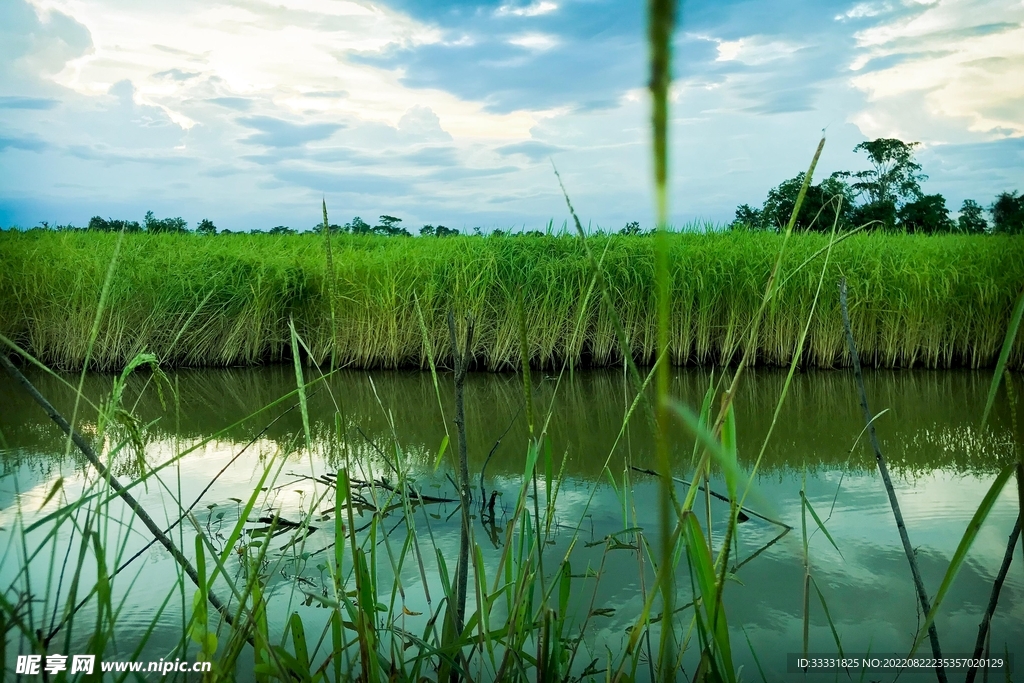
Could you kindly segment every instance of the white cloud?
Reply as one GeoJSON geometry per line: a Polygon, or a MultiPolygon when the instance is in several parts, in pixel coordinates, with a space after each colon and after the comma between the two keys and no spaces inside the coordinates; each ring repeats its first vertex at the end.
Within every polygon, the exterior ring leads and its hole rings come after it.
{"type": "Polygon", "coordinates": [[[801,46],[784,41],[770,40],[763,36],[753,35],[730,41],[713,39],[717,44],[718,55],[716,61],[722,62],[729,61],[736,61],[751,66],[758,66],[776,60],[788,57],[799,50],[801,46]]]}
{"type": "MultiPolygon", "coordinates": [[[[40,15],[55,9],[72,17],[89,29],[95,46],[92,52],[69,62],[53,79],[59,84],[86,95],[104,94],[113,83],[128,80],[135,86],[135,102],[159,107],[186,131],[202,121],[189,103],[211,97],[250,96],[297,113],[321,117],[327,121],[351,116],[395,125],[408,109],[421,104],[431,108],[455,137],[514,139],[529,139],[529,129],[539,119],[530,113],[496,114],[486,112],[481,103],[466,101],[441,90],[417,90],[401,85],[401,72],[358,63],[349,55],[384,51],[392,46],[411,46],[441,43],[442,31],[380,5],[343,0],[288,0],[283,4],[250,0],[231,5],[199,5],[190,10],[174,5],[133,4],[116,8],[96,0],[32,0],[40,15]],[[199,76],[182,80],[158,76],[176,69],[199,76]],[[320,92],[345,92],[345,97],[319,97],[320,92]]],[[[530,49],[545,49],[553,43],[551,38],[530,34],[517,43],[530,49]]]]}
{"type": "Polygon", "coordinates": [[[874,17],[892,10],[892,5],[888,2],[862,2],[855,5],[846,12],[835,17],[835,21],[843,21],[851,19],[858,19],[874,17]]]}
{"type": "Polygon", "coordinates": [[[539,33],[524,33],[508,39],[508,43],[516,46],[535,51],[545,51],[556,47],[559,43],[558,37],[552,35],[539,33]]]}
{"type": "Polygon", "coordinates": [[[498,16],[512,16],[531,17],[543,15],[557,10],[559,6],[555,3],[548,0],[540,0],[524,7],[520,7],[508,4],[500,6],[494,13],[498,16]]]}
{"type": "Polygon", "coordinates": [[[1024,135],[1024,3],[1013,7],[984,2],[955,2],[943,0],[910,17],[880,24],[855,34],[862,52],[851,65],[851,70],[862,70],[877,59],[896,59],[896,64],[855,76],[851,84],[866,93],[872,106],[852,119],[869,136],[889,135],[896,120],[907,135],[916,139],[928,137],[935,127],[960,128],[963,140],[979,133],[987,138],[1024,135]]]}

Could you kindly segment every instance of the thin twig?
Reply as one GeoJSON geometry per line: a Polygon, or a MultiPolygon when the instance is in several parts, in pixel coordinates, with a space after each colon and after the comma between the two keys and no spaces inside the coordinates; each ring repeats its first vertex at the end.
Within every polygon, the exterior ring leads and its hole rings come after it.
{"type": "MultiPolygon", "coordinates": [[[[860,396],[860,401],[868,428],[870,442],[875,454],[877,466],[886,489],[897,527],[911,570],[918,597],[924,614],[930,614],[930,602],[925,589],[899,505],[888,470],[885,459],[880,449],[871,413],[869,409],[859,358],[853,337],[848,308],[846,279],[842,278],[839,283],[840,301],[843,323],[860,396]]],[[[935,668],[937,677],[940,683],[946,683],[947,679],[942,664],[942,656],[936,628],[933,622],[928,629],[933,655],[937,663],[935,668]]]]}
{"type": "Polygon", "coordinates": [[[358,424],[356,428],[359,433],[374,449],[378,453],[393,472],[397,475],[399,475],[398,470],[385,453],[362,429],[358,424]]]}
{"type": "Polygon", "coordinates": [[[481,503],[482,507],[486,498],[486,493],[484,485],[484,476],[487,465],[499,446],[503,439],[508,433],[524,407],[521,405],[519,409],[502,434],[498,438],[491,449],[481,468],[480,479],[481,503]]]}
{"type": "MultiPolygon", "coordinates": [[[[279,420],[296,408],[300,404],[296,403],[276,417],[270,422],[226,463],[222,468],[208,483],[187,509],[183,511],[176,521],[166,529],[164,533],[169,533],[180,523],[184,520],[187,516],[200,502],[213,485],[227,470],[236,461],[279,420]]],[[[114,575],[121,571],[156,542],[155,538],[143,548],[117,568],[114,575]]],[[[309,395],[315,395],[316,391],[309,395]]]]}
{"type": "MultiPolygon", "coordinates": [[[[793,527],[785,523],[763,515],[744,506],[739,506],[740,511],[787,530],[792,530],[793,527]]],[[[731,504],[733,501],[726,496],[709,489],[706,491],[713,497],[721,501],[731,504]]],[[[660,476],[659,472],[645,468],[630,466],[630,469],[646,474],[654,476],[660,476]]],[[[688,486],[694,486],[691,482],[673,476],[672,481],[688,486]]],[[[705,487],[699,483],[697,489],[704,491],[705,487]]]]}
{"type": "MultiPolygon", "coordinates": [[[[0,362],[9,375],[19,383],[33,399],[75,444],[100,475],[166,549],[198,588],[200,584],[198,573],[189,561],[165,534],[133,496],[117,480],[102,463],[93,449],[85,440],[11,362],[5,354],[0,354],[0,362]]],[[[233,624],[233,618],[226,607],[208,587],[206,594],[209,602],[218,611],[228,624],[233,624]]]]}
{"type": "MultiPolygon", "coordinates": [[[[1019,514],[1016,523],[1009,537],[1005,554],[999,571],[995,579],[987,608],[979,628],[979,632],[972,660],[981,659],[989,630],[990,622],[996,608],[1001,589],[1011,564],[1016,544],[1021,532],[1021,518],[1019,514]]],[[[977,667],[972,666],[966,676],[965,683],[972,683],[977,673],[977,667]]]]}
{"type": "MultiPolygon", "coordinates": [[[[468,448],[466,437],[464,402],[464,384],[470,359],[473,340],[474,323],[471,317],[468,321],[464,347],[460,351],[453,312],[449,311],[447,319],[455,368],[455,384],[456,414],[455,418],[459,439],[459,471],[460,479],[458,488],[461,500],[462,517],[459,558],[456,575],[456,603],[453,617],[453,624],[456,638],[460,638],[463,628],[468,577],[469,549],[469,506],[471,499],[468,465],[468,448]]],[[[459,674],[453,669],[451,676],[453,680],[457,680],[459,674]]]]}

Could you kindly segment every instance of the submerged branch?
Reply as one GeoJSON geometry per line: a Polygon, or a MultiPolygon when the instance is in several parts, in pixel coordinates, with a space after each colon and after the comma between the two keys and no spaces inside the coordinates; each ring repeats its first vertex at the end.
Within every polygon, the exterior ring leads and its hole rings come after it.
{"type": "MultiPolygon", "coordinates": [[[[930,614],[930,604],[917,563],[887,466],[879,445],[872,416],[869,407],[858,354],[852,331],[848,309],[846,279],[842,278],[839,283],[840,301],[843,325],[859,392],[861,405],[868,428],[870,442],[876,457],[876,463],[887,492],[898,530],[911,570],[919,601],[924,614],[930,614]]],[[[936,673],[939,683],[946,683],[947,679],[942,664],[942,656],[936,628],[934,622],[929,625],[928,633],[934,658],[937,660],[936,673]]]]}
{"type": "MultiPolygon", "coordinates": [[[[455,419],[459,440],[459,476],[458,489],[460,494],[462,518],[459,557],[456,574],[456,602],[452,623],[456,637],[462,633],[464,622],[468,577],[469,551],[469,529],[470,525],[469,506],[471,499],[468,465],[468,447],[466,437],[464,401],[464,384],[472,352],[474,322],[472,318],[468,320],[464,344],[461,351],[458,342],[454,315],[450,310],[447,317],[455,369],[454,383],[455,387],[456,411],[455,419]]],[[[457,673],[454,669],[451,674],[452,680],[457,680],[457,673]]]]}
{"type": "MultiPolygon", "coordinates": [[[[1011,564],[1016,544],[1021,532],[1021,518],[1019,514],[1015,525],[1009,537],[1002,564],[993,584],[989,602],[981,623],[979,627],[979,632],[974,652],[972,659],[976,660],[981,658],[989,631],[990,622],[996,608],[1001,589],[1011,564]]],[[[977,673],[977,667],[971,667],[966,677],[965,683],[973,683],[977,673]]]]}
{"type": "MultiPolygon", "coordinates": [[[[792,526],[759,513],[743,505],[739,506],[740,514],[737,521],[742,522],[746,521],[744,513],[780,527],[788,531],[792,530],[792,526]]],[[[705,488],[702,484],[697,485],[698,490],[705,491],[715,498],[726,503],[732,504],[732,500],[726,496],[705,488]]],[[[646,474],[654,476],[660,476],[659,472],[645,468],[630,466],[630,469],[646,474]]],[[[672,477],[672,481],[688,486],[693,486],[692,482],[676,477],[672,477]]]]}
{"type": "MultiPolygon", "coordinates": [[[[480,477],[481,505],[483,506],[486,499],[486,491],[484,485],[484,477],[486,468],[490,460],[500,445],[502,441],[511,429],[522,410],[524,406],[521,406],[504,431],[498,438],[491,449],[481,468],[480,477]]],[[[492,510],[494,497],[492,494],[491,501],[491,506],[492,510]]]]}

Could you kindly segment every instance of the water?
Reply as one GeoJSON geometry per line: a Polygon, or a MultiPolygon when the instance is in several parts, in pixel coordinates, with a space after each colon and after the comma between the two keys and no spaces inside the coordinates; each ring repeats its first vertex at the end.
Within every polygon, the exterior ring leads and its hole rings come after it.
{"type": "MultiPolygon", "coordinates": [[[[199,444],[135,493],[163,528],[202,494],[193,514],[215,543],[222,545],[268,463],[274,471],[254,510],[243,542],[260,541],[258,518],[276,514],[293,521],[312,508],[317,529],[299,543],[290,532],[271,540],[267,573],[271,631],[279,635],[291,610],[299,612],[315,641],[328,612],[301,590],[317,594],[326,584],[321,559],[333,551],[333,493],[316,478],[348,465],[353,479],[395,478],[392,466],[399,459],[422,494],[455,499],[448,476],[455,447],[454,400],[450,375],[441,375],[437,390],[428,372],[346,372],[312,389],[309,408],[312,449],[304,449],[304,424],[292,398],[263,409],[296,387],[293,368],[280,367],[172,372],[163,386],[146,372],[131,379],[123,403],[136,418],[144,449],[126,448],[113,459],[113,471],[124,483],[199,444]],[[452,446],[435,470],[448,418],[452,446]]],[[[800,486],[838,545],[838,552],[808,517],[811,577],[824,598],[845,653],[907,653],[920,620],[910,572],[868,442],[851,373],[817,371],[796,376],[746,503],[751,510],[794,527],[791,532],[755,516],[739,527],[735,579],[724,595],[735,663],[744,667],[744,680],[759,680],[758,662],[769,680],[788,678],[786,655],[802,651],[804,567],[800,525],[800,486]]],[[[632,397],[621,371],[589,371],[562,378],[534,375],[535,429],[548,417],[553,477],[563,472],[545,556],[547,578],[569,550],[573,579],[569,613],[580,623],[595,608],[574,667],[579,674],[593,658],[603,670],[608,651],[621,652],[654,580],[650,562],[635,551],[637,533],[620,534],[614,550],[602,541],[610,534],[641,526],[652,548],[658,548],[655,478],[629,467],[654,469],[652,433],[641,406],[612,450],[632,397]]],[[[983,372],[877,371],[865,377],[879,434],[926,586],[933,596],[968,522],[997,473],[1023,439],[1003,396],[987,433],[977,429],[991,375],[983,372]]],[[[40,410],[6,377],[0,380],[0,428],[5,440],[0,487],[0,585],[23,586],[19,511],[25,526],[81,495],[94,475],[40,410]],[[63,491],[42,505],[61,476],[63,491]]],[[[486,460],[485,491],[498,491],[493,524],[474,506],[474,537],[491,567],[504,550],[505,529],[522,482],[528,431],[521,376],[472,374],[466,386],[468,448],[474,493],[479,498],[479,473],[486,460]]],[[[114,602],[123,601],[109,655],[130,653],[166,601],[140,659],[174,656],[194,588],[172,588],[178,572],[167,551],[155,546],[130,565],[115,583],[114,602]]],[[[936,621],[945,655],[973,652],[980,620],[1018,510],[1013,479],[987,519],[936,621]]],[[[431,603],[411,549],[397,574],[406,597],[386,606],[398,625],[418,633],[436,606],[442,593],[432,541],[453,573],[459,546],[459,511],[455,503],[429,503],[414,513],[431,603]]],[[[736,400],[740,462],[749,473],[769,426],[785,374],[759,369],[746,376],[736,400]]],[[[1024,653],[1024,582],[1019,545],[991,626],[991,653],[1024,653]]],[[[380,594],[389,598],[394,577],[387,552],[397,561],[407,534],[396,509],[378,532],[380,594]]],[[[70,533],[64,524],[57,546],[30,561],[28,575],[37,594],[50,578],[54,593],[70,533]]],[[[127,558],[151,539],[116,501],[111,508],[126,524],[110,526],[108,536],[127,558]]],[[[696,410],[712,378],[710,370],[676,370],[671,393],[696,410]]],[[[809,633],[810,652],[837,652],[834,636],[812,585],[809,633]]],[[[29,373],[40,390],[68,417],[74,412],[73,392],[53,377],[29,373]]],[[[694,443],[681,428],[672,437],[676,476],[687,479],[694,443]]],[[[84,647],[97,611],[93,603],[83,608],[70,642],[54,639],[71,652],[84,647]]],[[[90,374],[83,391],[94,404],[109,394],[114,376],[90,374]]],[[[717,548],[728,507],[712,498],[710,511],[717,548]]],[[[96,410],[83,403],[78,409],[80,431],[96,435],[96,410]]],[[[195,528],[187,522],[172,535],[193,556],[195,528]]],[[[678,605],[690,601],[688,574],[680,569],[678,605]]],[[[551,493],[542,467],[537,493],[541,511],[551,493]]],[[[29,550],[41,542],[48,525],[26,535],[29,550]]],[[[233,582],[244,584],[244,569],[232,559],[233,582]]],[[[82,585],[95,581],[95,565],[85,564],[82,585]]],[[[692,611],[683,611],[675,624],[685,634],[692,611]]],[[[10,630],[7,652],[18,652],[18,641],[10,630]]],[[[893,680],[894,675],[872,671],[867,679],[893,680]]],[[[696,661],[690,656],[683,664],[691,674],[696,661]]],[[[703,494],[696,507],[706,515],[703,494]]]]}

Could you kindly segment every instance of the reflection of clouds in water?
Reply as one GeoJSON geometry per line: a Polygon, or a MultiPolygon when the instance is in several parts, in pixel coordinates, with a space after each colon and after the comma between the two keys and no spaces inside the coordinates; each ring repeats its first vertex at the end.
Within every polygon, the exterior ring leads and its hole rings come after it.
{"type": "MultiPolygon", "coordinates": [[[[1009,418],[1005,406],[997,404],[991,422],[994,436],[980,435],[974,425],[987,396],[990,372],[869,371],[865,378],[872,405],[891,409],[876,422],[879,439],[894,472],[953,467],[973,472],[995,471],[1009,438],[1009,418]]],[[[393,453],[391,418],[408,463],[431,469],[446,430],[437,401],[450,407],[454,399],[449,376],[441,375],[436,390],[429,372],[344,372],[332,377],[331,391],[312,389],[308,404],[314,448],[334,469],[344,461],[341,446],[347,444],[353,457],[379,459],[356,426],[389,454],[393,453]],[[343,413],[343,439],[336,438],[334,397],[343,413]]],[[[865,434],[855,452],[849,453],[864,425],[851,373],[816,371],[795,376],[760,469],[762,473],[785,472],[791,468],[831,469],[847,465],[864,473],[875,469],[865,434]]],[[[294,371],[284,365],[259,368],[170,372],[180,390],[181,414],[161,405],[153,391],[143,393],[136,412],[143,423],[154,421],[153,434],[161,438],[195,439],[239,422],[222,436],[244,444],[290,404],[283,403],[250,419],[245,418],[295,389],[294,371]]],[[[602,467],[619,430],[629,393],[620,370],[579,372],[563,378],[556,395],[553,381],[538,381],[534,387],[536,404],[553,412],[549,432],[557,469],[563,453],[568,453],[567,475],[603,479],[602,467]]],[[[514,423],[487,467],[490,474],[521,474],[525,462],[526,426],[522,413],[514,420],[522,400],[522,380],[515,375],[474,373],[466,381],[468,449],[472,471],[476,472],[510,421],[514,423]]],[[[761,367],[749,373],[736,396],[739,458],[749,469],[767,431],[786,373],[761,367]]],[[[14,443],[37,443],[39,451],[63,451],[61,440],[52,428],[35,429],[44,418],[9,387],[0,386],[0,402],[11,405],[0,418],[5,435],[14,443]]],[[[653,466],[653,438],[643,410],[637,410],[612,459],[610,468],[617,473],[628,454],[639,466],[653,466]]],[[[685,403],[698,406],[708,385],[709,373],[702,369],[674,368],[671,393],[685,403]]],[[[296,408],[269,427],[265,436],[284,446],[304,441],[301,414],[296,408]]],[[[52,378],[30,374],[59,409],[69,410],[73,402],[67,388],[52,378]]],[[[693,438],[680,427],[673,435],[676,473],[686,476],[693,438]]],[[[109,391],[109,383],[89,374],[84,393],[93,399],[109,391]]],[[[132,400],[145,382],[132,377],[127,391],[132,400]]],[[[449,425],[451,452],[456,446],[454,429],[449,425]]]]}
{"type": "MultiPolygon", "coordinates": [[[[845,373],[811,373],[797,378],[766,464],[746,502],[749,508],[794,525],[792,533],[741,568],[725,592],[729,619],[737,640],[737,662],[754,669],[738,626],[745,625],[768,673],[785,671],[765,653],[794,651],[802,640],[802,578],[799,494],[803,464],[808,463],[807,497],[823,520],[836,502],[827,526],[844,554],[839,556],[809,518],[812,574],[824,594],[847,650],[905,646],[916,624],[916,598],[886,495],[864,436],[852,459],[849,450],[864,424],[845,373]]],[[[237,518],[232,496],[246,501],[273,455],[295,443],[271,492],[258,498],[258,514],[272,508],[292,520],[325,490],[329,497],[317,510],[333,506],[333,491],[293,475],[323,476],[349,463],[353,478],[396,478],[378,448],[393,462],[397,456],[385,413],[393,415],[404,465],[421,493],[455,497],[446,476],[458,445],[454,437],[440,469],[433,468],[444,432],[431,379],[417,373],[373,374],[384,409],[369,388],[367,373],[352,373],[335,392],[345,397],[346,439],[334,438],[333,406],[323,393],[310,399],[313,454],[306,453],[300,413],[295,409],[274,425],[220,478],[195,511],[199,520],[229,528],[237,518]],[[358,425],[376,443],[374,447],[354,428],[358,425]]],[[[962,407],[984,401],[988,378],[977,373],[909,373],[874,373],[869,391],[901,417],[877,425],[928,590],[936,588],[971,516],[993,479],[992,469],[1007,437],[980,436],[962,407]]],[[[657,478],[631,472],[625,521],[622,502],[622,460],[612,460],[618,494],[601,470],[621,409],[621,373],[578,373],[575,384],[567,380],[553,405],[552,453],[570,453],[545,560],[546,580],[550,580],[582,519],[571,559],[574,575],[599,567],[605,546],[585,546],[632,525],[644,527],[648,542],[657,547],[657,478]]],[[[184,404],[195,408],[176,417],[142,400],[140,414],[147,421],[159,418],[146,457],[151,467],[294,388],[294,374],[286,367],[179,374],[184,404]]],[[[969,652],[1016,511],[1012,490],[1006,489],[980,533],[939,617],[944,647],[969,652]]],[[[69,498],[85,485],[77,458],[58,465],[63,443],[41,416],[25,411],[0,414],[5,435],[22,455],[20,480],[26,510],[36,510],[56,478],[49,465],[66,473],[69,498]]],[[[163,506],[180,494],[186,505],[235,454],[277,414],[268,412],[196,451],[160,474],[170,492],[156,483],[134,489],[160,524],[163,506]]],[[[618,651],[643,604],[636,552],[609,550],[594,605],[617,610],[611,617],[595,617],[586,643],[600,654],[604,645],[618,651]]],[[[467,392],[471,485],[478,497],[480,465],[517,408],[522,385],[512,377],[472,376],[467,392]]],[[[436,550],[453,573],[459,545],[458,505],[444,504],[415,509],[414,523],[434,608],[442,596],[436,550]]],[[[499,543],[503,543],[525,468],[525,421],[520,416],[488,466],[485,487],[503,492],[496,505],[499,543]]],[[[748,393],[738,395],[741,456],[755,454],[771,412],[757,411],[785,375],[762,370],[752,373],[748,393]]],[[[1016,607],[1024,602],[1024,585],[1011,570],[994,623],[993,644],[1024,642],[1024,625],[1016,607]]],[[[406,618],[411,631],[420,632],[429,614],[417,562],[410,551],[400,572],[408,608],[426,616],[406,618]]],[[[740,558],[746,558],[776,535],[772,526],[754,518],[739,528],[740,558]]],[[[811,644],[825,651],[835,646],[815,594],[811,599],[811,644]]],[[[488,567],[495,567],[504,547],[493,547],[474,501],[474,536],[488,567]]],[[[649,429],[638,421],[626,436],[637,465],[649,450],[649,429]]],[[[382,524],[396,558],[407,535],[398,510],[382,524]]],[[[591,602],[595,579],[573,579],[573,609],[582,615],[591,602]]],[[[174,563],[160,550],[145,558],[147,576],[172,576],[174,563]]],[[[706,384],[706,376],[681,372],[675,386],[684,398],[706,384]]],[[[307,539],[306,550],[315,551],[333,541],[333,518],[307,539]]],[[[378,546],[379,583],[390,591],[391,571],[384,546],[378,546]]],[[[712,501],[716,543],[720,543],[725,504],[712,501]]],[[[688,576],[679,568],[679,605],[690,600],[688,576]]],[[[544,514],[546,487],[542,463],[538,472],[539,507],[544,514]]],[[[272,589],[283,601],[291,583],[275,575],[272,589]]],[[[551,402],[550,382],[537,386],[539,404],[551,402]]],[[[688,479],[689,446],[685,447],[677,474],[688,479]]],[[[129,620],[153,607],[141,598],[129,620]]],[[[0,525],[10,528],[11,506],[0,512],[0,525]]],[[[692,611],[680,614],[676,626],[687,628],[692,611]]],[[[646,563],[643,577],[649,590],[655,578],[646,563]]],[[[442,403],[450,405],[451,395],[442,380],[442,403]]],[[[314,622],[326,611],[305,608],[314,622]]],[[[304,574],[317,578],[312,559],[304,574]]],[[[287,615],[272,616],[280,630],[287,615]]],[[[715,479],[712,489],[724,493],[724,484],[715,479]]],[[[0,403],[8,390],[0,385],[0,403]]]]}
{"type": "MultiPolygon", "coordinates": [[[[59,507],[61,498],[56,495],[44,508],[42,504],[62,475],[58,470],[29,483],[29,487],[15,494],[15,482],[17,478],[17,489],[21,489],[20,473],[3,477],[2,482],[4,506],[0,511],[0,527],[4,528],[0,534],[7,535],[12,530],[20,511],[30,517],[51,512],[59,507]]],[[[78,499],[86,486],[85,478],[80,476],[66,477],[63,483],[63,490],[68,497],[78,499]]]]}

